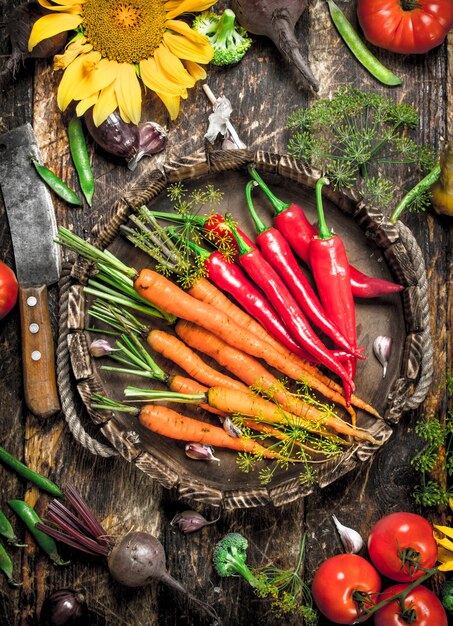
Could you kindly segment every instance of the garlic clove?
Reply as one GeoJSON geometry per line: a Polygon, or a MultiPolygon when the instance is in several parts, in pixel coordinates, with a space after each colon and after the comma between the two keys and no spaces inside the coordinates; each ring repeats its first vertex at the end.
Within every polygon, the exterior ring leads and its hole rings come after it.
{"type": "Polygon", "coordinates": [[[388,336],[378,336],[374,341],[373,346],[373,350],[376,357],[382,366],[383,368],[383,379],[386,376],[388,363],[391,355],[392,343],[392,338],[388,336]]]}
{"type": "Polygon", "coordinates": [[[243,434],[241,430],[238,426],[234,424],[230,417],[225,417],[222,422],[223,429],[232,437],[239,437],[243,434]]]}
{"type": "Polygon", "coordinates": [[[178,526],[179,530],[185,534],[192,533],[197,531],[206,526],[211,525],[218,521],[220,516],[211,521],[206,520],[202,515],[195,511],[191,510],[187,510],[176,514],[169,524],[172,526],[178,526]]]}
{"type": "Polygon", "coordinates": [[[196,443],[188,443],[185,447],[185,452],[186,456],[192,459],[197,460],[215,461],[220,462],[220,459],[216,458],[213,453],[214,451],[212,447],[206,444],[196,443]]]}
{"type": "Polygon", "coordinates": [[[332,513],[332,518],[340,537],[342,543],[344,548],[347,553],[352,553],[356,554],[361,550],[364,545],[364,542],[360,534],[355,530],[351,528],[347,527],[340,523],[336,516],[332,513]]]}
{"type": "Polygon", "coordinates": [[[106,356],[114,352],[120,350],[115,348],[110,345],[108,341],[103,339],[98,339],[91,342],[89,347],[89,351],[92,356],[98,358],[96,357],[101,357],[106,356]]]}

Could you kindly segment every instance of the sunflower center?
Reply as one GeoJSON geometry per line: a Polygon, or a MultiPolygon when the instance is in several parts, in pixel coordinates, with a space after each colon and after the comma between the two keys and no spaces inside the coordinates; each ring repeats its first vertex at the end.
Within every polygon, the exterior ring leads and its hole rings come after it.
{"type": "Polygon", "coordinates": [[[103,57],[123,63],[137,63],[141,60],[153,56],[154,52],[161,42],[164,34],[166,13],[163,0],[101,0],[85,0],[82,6],[83,27],[86,37],[96,51],[100,52],[103,57]]]}

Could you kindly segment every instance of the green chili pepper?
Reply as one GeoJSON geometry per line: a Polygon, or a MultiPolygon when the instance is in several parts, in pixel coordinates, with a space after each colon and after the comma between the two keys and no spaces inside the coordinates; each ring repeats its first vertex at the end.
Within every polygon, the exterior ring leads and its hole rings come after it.
{"type": "Polygon", "coordinates": [[[405,195],[394,209],[390,217],[390,223],[395,224],[405,209],[410,206],[416,197],[427,191],[439,180],[441,173],[441,167],[438,163],[434,168],[405,195]]]}
{"type": "Polygon", "coordinates": [[[89,206],[91,206],[92,199],[94,192],[94,177],[92,172],[87,147],[80,117],[73,117],[69,123],[68,127],[69,145],[72,158],[78,175],[80,186],[89,206]]]}
{"type": "Polygon", "coordinates": [[[357,60],[378,80],[382,83],[389,86],[394,86],[402,84],[401,80],[381,63],[368,49],[341,10],[333,0],[327,0],[330,14],[333,22],[343,40],[357,60]]]}
{"type": "Polygon", "coordinates": [[[34,471],[13,456],[2,447],[0,445],[0,461],[12,469],[18,474],[33,483],[41,489],[57,497],[61,497],[63,494],[59,487],[50,480],[34,471]]]}
{"type": "Polygon", "coordinates": [[[22,584],[17,582],[13,579],[13,566],[12,561],[6,550],[0,542],[0,569],[5,575],[7,577],[8,583],[14,586],[19,586],[22,584]]]}
{"type": "Polygon", "coordinates": [[[8,544],[12,545],[16,547],[26,547],[28,544],[22,544],[16,535],[13,528],[5,514],[0,510],[0,534],[7,539],[8,544]]]}
{"type": "Polygon", "coordinates": [[[40,548],[46,553],[55,564],[60,565],[65,565],[69,563],[69,561],[63,561],[58,553],[56,544],[53,538],[37,528],[36,527],[36,523],[42,523],[42,521],[34,509],[23,500],[9,500],[8,504],[14,512],[24,523],[40,548]]]}
{"type": "Polygon", "coordinates": [[[81,201],[72,189],[67,186],[55,173],[45,166],[39,163],[36,159],[32,157],[32,161],[37,172],[44,181],[57,195],[68,203],[77,206],[81,206],[81,201]]]}

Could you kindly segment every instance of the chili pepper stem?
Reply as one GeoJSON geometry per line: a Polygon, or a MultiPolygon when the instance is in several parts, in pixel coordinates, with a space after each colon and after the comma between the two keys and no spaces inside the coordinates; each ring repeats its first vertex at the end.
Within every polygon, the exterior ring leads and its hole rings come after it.
{"type": "Polygon", "coordinates": [[[319,225],[318,233],[317,237],[321,239],[328,239],[334,235],[327,224],[323,208],[322,193],[322,186],[330,184],[328,179],[325,177],[321,177],[317,182],[315,187],[316,201],[317,210],[319,225]]]}
{"type": "Polygon", "coordinates": [[[390,217],[390,223],[395,224],[403,212],[411,203],[415,197],[423,191],[427,190],[439,179],[441,172],[441,167],[438,163],[431,171],[408,192],[402,199],[395,208],[390,217]]]}
{"type": "Polygon", "coordinates": [[[290,205],[276,197],[263,180],[256,170],[255,166],[249,165],[248,170],[250,175],[258,184],[270,201],[274,209],[276,215],[280,214],[287,209],[290,205]]]}
{"type": "Polygon", "coordinates": [[[256,211],[255,207],[252,201],[251,192],[254,187],[258,186],[257,180],[253,180],[246,184],[245,192],[248,208],[258,234],[258,235],[264,232],[269,228],[260,217],[256,211]]]}

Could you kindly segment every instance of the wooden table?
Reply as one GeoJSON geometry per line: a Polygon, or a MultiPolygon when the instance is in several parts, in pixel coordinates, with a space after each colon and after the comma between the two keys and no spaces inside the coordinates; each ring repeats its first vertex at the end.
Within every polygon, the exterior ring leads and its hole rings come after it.
{"type": "MultiPolygon", "coordinates": [[[[188,507],[120,457],[100,458],[75,442],[61,414],[42,422],[26,411],[23,401],[18,309],[0,322],[0,443],[34,469],[52,477],[59,485],[70,479],[83,494],[110,533],[133,529],[145,529],[159,537],[165,546],[170,573],[186,584],[191,593],[212,603],[226,625],[283,623],[272,615],[269,602],[257,598],[241,579],[219,580],[209,561],[214,543],[227,531],[240,531],[250,539],[250,562],[256,564],[273,561],[287,568],[294,565],[302,532],[308,533],[304,573],[308,583],[321,560],[342,550],[332,523],[331,513],[366,537],[373,523],[384,514],[400,510],[417,510],[411,492],[418,477],[410,462],[421,445],[413,429],[420,415],[444,417],[449,409],[444,383],[452,362],[452,223],[428,210],[427,214],[406,214],[402,220],[410,227],[424,254],[428,278],[434,355],[433,383],[422,407],[403,416],[390,442],[370,461],[332,485],[297,502],[278,508],[269,506],[224,513],[218,523],[187,537],[168,525],[175,513],[188,507]]],[[[145,626],[170,624],[199,625],[210,623],[197,607],[161,585],[130,591],[113,584],[102,562],[73,553],[70,566],[54,567],[28,537],[29,548],[12,551],[16,575],[24,584],[13,589],[0,579],[0,624],[34,625],[46,591],[66,587],[84,586],[92,609],[91,624],[145,626]]],[[[288,113],[313,101],[314,96],[298,88],[294,77],[269,41],[258,37],[244,60],[235,67],[209,69],[208,83],[215,95],[226,95],[233,104],[232,122],[248,148],[284,154],[287,140],[286,122],[288,113]]],[[[70,183],[76,185],[66,134],[68,116],[57,109],[56,90],[60,76],[53,72],[50,60],[27,61],[1,95],[0,128],[3,132],[28,121],[33,124],[44,162],[70,183]]],[[[422,57],[399,56],[377,50],[380,59],[404,80],[404,84],[390,95],[414,104],[422,116],[417,138],[438,148],[453,126],[453,36],[448,43],[422,57]]],[[[312,0],[297,28],[298,37],[321,84],[320,97],[329,96],[340,84],[387,93],[350,55],[331,24],[324,1],[312,0]]],[[[109,158],[90,141],[89,148],[97,186],[93,208],[74,209],[55,199],[57,222],[86,237],[109,203],[113,203],[146,165],[145,158],[133,174],[119,159],[109,158]]],[[[176,159],[202,149],[211,107],[199,83],[183,104],[178,120],[169,124],[168,159],[176,159]]],[[[7,499],[24,498],[43,515],[48,498],[0,465],[0,508],[8,512],[7,499]]],[[[4,207],[0,202],[0,258],[14,267],[13,253],[4,207]]],[[[51,302],[55,332],[57,328],[58,289],[51,288],[51,302]]],[[[165,123],[161,109],[154,109],[154,100],[147,100],[148,115],[165,123]]],[[[3,24],[17,3],[1,1],[3,24]]],[[[338,2],[356,25],[353,3],[338,2]]],[[[9,53],[5,29],[1,30],[1,55],[9,53]]],[[[90,434],[97,435],[87,416],[81,419],[90,434]]],[[[210,519],[214,511],[200,506],[198,510],[210,519]]],[[[299,618],[284,618],[287,625],[300,623],[299,618]]]]}

